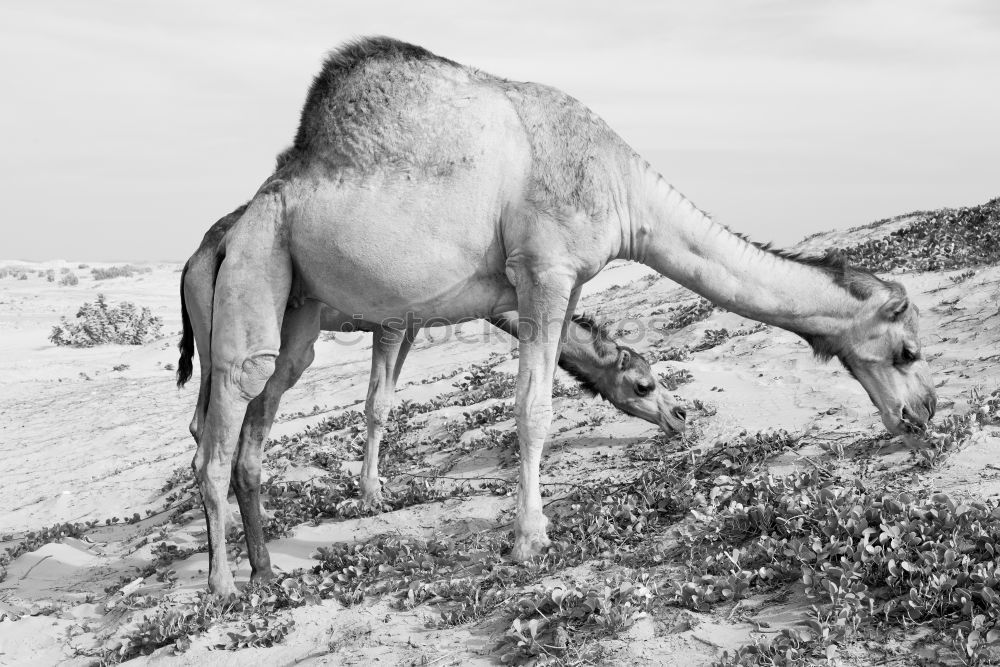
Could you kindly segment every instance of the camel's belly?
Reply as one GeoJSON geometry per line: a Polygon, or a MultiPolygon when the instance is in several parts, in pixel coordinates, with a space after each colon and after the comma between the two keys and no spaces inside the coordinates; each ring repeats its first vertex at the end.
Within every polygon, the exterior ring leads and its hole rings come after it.
{"type": "Polygon", "coordinates": [[[333,189],[325,193],[316,193],[292,214],[289,241],[295,268],[308,295],[347,313],[375,323],[390,318],[414,318],[424,322],[436,318],[453,322],[516,308],[515,294],[505,274],[505,255],[499,241],[497,226],[501,210],[500,197],[475,195],[475,183],[447,182],[413,185],[401,180],[376,188],[333,189]]]}
{"type": "Polygon", "coordinates": [[[359,286],[355,279],[364,274],[344,272],[332,269],[318,274],[314,272],[312,280],[307,284],[307,295],[333,307],[349,319],[376,323],[401,325],[405,323],[427,326],[438,324],[454,323],[516,309],[516,297],[512,287],[500,276],[474,276],[460,282],[448,284],[445,289],[436,282],[415,280],[405,283],[371,280],[359,286]]]}

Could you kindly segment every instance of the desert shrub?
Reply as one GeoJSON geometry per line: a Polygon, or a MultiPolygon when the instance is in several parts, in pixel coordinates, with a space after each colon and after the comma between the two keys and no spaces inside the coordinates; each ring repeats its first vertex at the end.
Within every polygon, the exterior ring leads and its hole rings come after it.
{"type": "Polygon", "coordinates": [[[64,286],[75,286],[79,284],[79,280],[75,273],[67,273],[59,280],[59,285],[64,286]]]}
{"type": "Polygon", "coordinates": [[[875,271],[886,272],[896,269],[926,271],[957,269],[1000,262],[1000,197],[981,205],[958,209],[947,209],[919,214],[914,222],[882,238],[870,240],[853,247],[840,249],[849,262],[875,271]]]}
{"type": "Polygon", "coordinates": [[[283,640],[294,625],[294,621],[281,619],[262,610],[272,606],[277,596],[264,587],[252,587],[237,600],[224,602],[205,592],[200,592],[196,601],[188,604],[161,605],[151,614],[141,619],[130,634],[112,643],[96,657],[100,657],[102,664],[115,664],[147,655],[164,646],[173,646],[175,653],[183,653],[190,645],[190,638],[204,631],[220,618],[227,617],[240,621],[239,630],[227,632],[228,639],[223,639],[213,647],[231,650],[252,647],[268,647],[283,640]]]}
{"type": "Polygon", "coordinates": [[[761,323],[757,323],[752,327],[748,329],[738,329],[730,332],[727,328],[715,329],[706,329],[702,341],[691,348],[691,352],[696,352],[714,348],[720,345],[730,338],[745,336],[762,331],[766,330],[768,326],[761,323]]]}
{"type": "Polygon", "coordinates": [[[55,274],[54,270],[50,269],[45,272],[46,281],[50,282],[54,282],[55,280],[55,274]]]}
{"type": "Polygon", "coordinates": [[[949,278],[952,282],[956,284],[960,284],[963,282],[976,275],[976,270],[967,270],[956,276],[952,276],[949,278]]]}
{"type": "Polygon", "coordinates": [[[162,320],[152,314],[150,310],[144,307],[140,310],[132,302],[123,302],[116,306],[109,306],[104,295],[99,293],[96,302],[83,304],[77,313],[75,322],[63,317],[60,324],[53,327],[49,340],[59,346],[86,347],[109,343],[135,345],[140,345],[157,336],[162,326],[162,320]]]}
{"type": "Polygon", "coordinates": [[[490,364],[474,364],[460,380],[453,383],[461,392],[462,404],[468,405],[494,398],[509,398],[515,394],[516,376],[496,371],[490,364]]]}
{"type": "Polygon", "coordinates": [[[679,348],[671,347],[660,350],[653,350],[652,354],[654,362],[667,361],[688,361],[691,357],[691,349],[687,346],[683,346],[679,348]]]}
{"type": "Polygon", "coordinates": [[[667,308],[668,320],[662,324],[659,328],[664,331],[678,330],[695,323],[706,319],[711,315],[714,309],[714,305],[703,297],[687,303],[667,308]]]}
{"type": "Polygon", "coordinates": [[[27,273],[22,269],[10,267],[4,267],[0,269],[0,278],[5,278],[9,277],[15,279],[27,280],[27,273]]]}
{"type": "Polygon", "coordinates": [[[695,352],[711,349],[720,345],[726,341],[730,336],[730,332],[725,328],[719,329],[706,329],[703,336],[703,340],[691,350],[695,352]]]}
{"type": "MultiPolygon", "coordinates": [[[[538,591],[519,599],[511,606],[516,615],[500,644],[500,662],[507,664],[567,664],[558,658],[574,657],[572,636],[589,632],[593,636],[611,636],[630,627],[638,619],[649,615],[648,611],[657,593],[646,575],[634,581],[626,578],[619,581],[609,579],[603,586],[588,588],[558,585],[538,591]],[[548,658],[548,662],[539,662],[543,658],[548,658]]],[[[583,659],[584,664],[592,661],[583,659]]]]}
{"type": "Polygon", "coordinates": [[[140,267],[133,265],[116,265],[105,268],[93,268],[91,271],[94,280],[101,280],[122,277],[130,277],[136,274],[151,273],[151,269],[147,267],[140,267]]]}
{"type": "Polygon", "coordinates": [[[693,381],[693,375],[689,370],[682,368],[670,369],[665,373],[660,373],[659,378],[661,382],[669,391],[676,391],[680,385],[693,381]]]}
{"type": "Polygon", "coordinates": [[[559,378],[555,378],[553,382],[553,387],[552,394],[553,398],[561,398],[565,397],[574,398],[580,397],[583,393],[579,384],[576,383],[568,384],[563,383],[559,378]]]}

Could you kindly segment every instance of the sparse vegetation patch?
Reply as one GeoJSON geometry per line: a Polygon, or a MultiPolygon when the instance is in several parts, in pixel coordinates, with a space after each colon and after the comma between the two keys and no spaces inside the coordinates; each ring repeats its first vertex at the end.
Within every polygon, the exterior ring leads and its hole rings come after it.
{"type": "Polygon", "coordinates": [[[21,280],[27,280],[28,276],[27,271],[23,269],[14,267],[4,266],[6,267],[0,267],[0,279],[5,278],[9,278],[21,280]]]}
{"type": "Polygon", "coordinates": [[[855,246],[840,249],[849,262],[878,272],[888,272],[895,269],[913,271],[930,271],[962,269],[1000,262],[1000,198],[996,198],[982,205],[920,213],[916,221],[879,239],[874,239],[855,246]]]}
{"type": "MultiPolygon", "coordinates": [[[[96,267],[91,269],[92,276],[94,280],[103,280],[124,277],[131,277],[137,274],[151,273],[152,269],[148,267],[143,267],[132,265],[117,265],[104,268],[96,267]]],[[[80,268],[85,268],[85,265],[81,265],[80,268]]]]}
{"type": "Polygon", "coordinates": [[[694,378],[691,372],[683,368],[669,369],[666,373],[659,373],[659,380],[671,391],[676,391],[682,385],[691,382],[694,378]]]}
{"type": "Polygon", "coordinates": [[[690,302],[668,308],[669,320],[660,327],[665,331],[677,330],[706,319],[711,315],[715,308],[713,304],[706,299],[700,297],[690,302]]]}
{"type": "MultiPolygon", "coordinates": [[[[268,585],[249,584],[236,599],[217,600],[203,592],[188,602],[121,591],[143,576],[169,589],[181,576],[176,562],[206,548],[197,523],[182,536],[168,534],[197,515],[200,497],[189,466],[179,467],[163,488],[170,522],[141,527],[132,547],[150,549],[152,556],[132,575],[105,589],[115,606],[118,634],[91,656],[106,663],[131,660],[165,647],[181,654],[195,644],[223,650],[272,646],[296,631],[290,610],[327,601],[366,606],[379,601],[377,622],[395,623],[396,613],[413,610],[434,630],[478,623],[474,633],[495,640],[486,650],[503,664],[554,665],[622,663],[613,639],[652,615],[658,622],[678,615],[695,625],[709,614],[719,623],[759,620],[759,600],[791,595],[808,610],[784,627],[759,627],[758,640],[719,656],[717,665],[877,664],[999,664],[1000,649],[1000,508],[995,500],[940,493],[934,486],[950,457],[1000,427],[1000,391],[971,394],[969,410],[943,412],[926,431],[895,438],[838,420],[837,432],[734,431],[728,422],[704,427],[713,412],[696,399],[685,438],[599,439],[585,432],[576,451],[565,445],[580,425],[600,425],[605,416],[574,405],[559,421],[560,444],[546,452],[543,494],[552,544],[541,556],[526,563],[511,563],[512,526],[496,516],[484,497],[516,494],[517,434],[511,426],[515,380],[492,359],[420,382],[440,382],[432,399],[400,402],[384,426],[382,475],[387,479],[380,505],[363,506],[357,478],[344,471],[360,462],[366,431],[360,410],[317,406],[284,419],[313,418],[318,423],[267,443],[267,464],[274,477],[263,483],[266,539],[291,536],[298,526],[400,512],[383,518],[391,533],[322,546],[312,567],[280,576],[268,585]],[[436,508],[416,505],[464,502],[461,512],[435,529],[436,508]],[[467,477],[495,465],[498,477],[467,477]],[[725,428],[726,437],[704,438],[725,428]]],[[[860,253],[901,252],[890,269],[954,262],[955,273],[942,281],[951,291],[977,275],[963,264],[989,255],[985,250],[962,249],[951,231],[932,236],[933,214],[923,221],[927,253],[904,234],[881,249],[873,245],[860,253]]],[[[658,361],[677,361],[765,327],[686,332],[690,345],[651,351],[658,361]]],[[[87,534],[98,522],[59,525],[29,534],[0,557],[0,581],[11,560],[46,543],[87,534]]],[[[706,300],[684,300],[662,329],[667,334],[705,319],[714,311],[706,300]]],[[[101,295],[86,314],[60,324],[64,340],[102,329],[78,321],[115,310],[101,295]]],[[[694,379],[685,364],[661,364],[660,382],[673,391],[694,379]]],[[[941,220],[970,229],[967,245],[992,238],[965,209],[941,220]]],[[[235,525],[229,539],[230,555],[244,558],[241,529],[235,525]]],[[[557,383],[553,395],[574,398],[580,389],[557,383]]],[[[139,522],[138,516],[105,520],[110,525],[139,522]]],[[[427,665],[450,656],[422,656],[427,665]]]]}
{"type": "Polygon", "coordinates": [[[716,347],[731,338],[751,335],[758,332],[767,330],[768,326],[762,323],[758,323],[748,329],[738,329],[730,332],[727,328],[713,329],[707,329],[704,333],[703,340],[695,345],[690,351],[695,352],[707,350],[716,347]]]}
{"type": "Polygon", "coordinates": [[[104,344],[140,345],[157,337],[162,326],[162,320],[145,307],[140,309],[132,302],[123,302],[115,306],[109,305],[103,294],[99,294],[95,303],[85,302],[72,322],[63,316],[60,324],[53,327],[49,340],[58,346],[87,347],[104,344]]]}
{"type": "MultiPolygon", "coordinates": [[[[227,630],[217,648],[265,647],[282,640],[294,627],[282,610],[332,599],[354,606],[371,597],[388,597],[396,609],[409,609],[425,605],[436,610],[426,623],[439,629],[504,616],[509,628],[493,650],[508,665],[592,661],[596,639],[617,635],[642,618],[671,606],[702,612],[798,581],[814,604],[799,628],[780,630],[721,659],[723,665],[805,665],[836,656],[843,647],[872,633],[921,624],[936,631],[938,661],[975,665],[991,659],[994,643],[1000,641],[1000,574],[996,552],[1000,538],[1000,510],[994,504],[964,500],[928,491],[906,492],[856,479],[843,479],[819,466],[777,477],[767,473],[768,458],[799,449],[803,440],[783,431],[739,434],[703,448],[669,453],[632,479],[575,485],[549,502],[551,548],[539,559],[519,565],[506,560],[513,537],[507,529],[428,539],[394,535],[320,548],[314,569],[292,573],[267,586],[252,585],[236,600],[217,602],[204,595],[189,603],[166,602],[133,612],[140,618],[101,654],[106,661],[130,659],[167,645],[185,651],[192,638],[217,625],[227,630]],[[553,575],[586,564],[600,574],[597,580],[552,582],[553,575]]],[[[355,478],[332,475],[314,481],[265,483],[263,491],[275,516],[267,529],[269,537],[284,535],[301,523],[352,517],[460,496],[511,492],[510,482],[411,476],[406,485],[388,488],[383,508],[361,508],[355,478]]],[[[969,412],[943,422],[919,439],[934,455],[913,452],[914,467],[935,466],[999,418],[1000,390],[986,396],[974,394],[969,412]]],[[[189,554],[164,543],[154,549],[155,566],[169,581],[168,563],[189,554]]],[[[189,469],[181,467],[164,488],[173,493],[194,491],[189,469]]],[[[465,415],[465,429],[497,418],[491,408],[465,415]]],[[[358,421],[360,413],[347,412],[313,432],[358,421]]]]}

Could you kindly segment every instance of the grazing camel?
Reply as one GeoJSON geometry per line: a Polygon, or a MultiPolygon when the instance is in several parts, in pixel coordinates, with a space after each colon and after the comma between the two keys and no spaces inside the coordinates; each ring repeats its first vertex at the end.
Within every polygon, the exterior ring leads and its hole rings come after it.
{"type": "MultiPolygon", "coordinates": [[[[282,324],[280,351],[274,371],[261,393],[248,404],[232,466],[231,486],[243,514],[248,553],[258,555],[251,559],[253,577],[263,580],[272,576],[269,559],[260,529],[260,486],[262,449],[284,393],[296,383],[314,359],[313,345],[320,331],[374,331],[372,370],[366,404],[367,440],[360,482],[363,503],[373,505],[379,501],[381,489],[378,471],[379,447],[393,399],[395,385],[413,337],[400,337],[376,324],[358,321],[316,301],[307,300],[287,307],[282,324]]],[[[635,351],[614,341],[588,317],[574,316],[569,326],[558,364],[578,380],[587,393],[601,396],[626,413],[658,425],[667,434],[684,430],[686,410],[670,396],[666,387],[656,380],[646,359],[635,351]]],[[[210,391],[212,365],[210,347],[217,251],[221,240],[244,212],[244,205],[216,222],[204,236],[201,245],[186,263],[181,273],[181,295],[183,330],[177,374],[178,387],[184,386],[193,373],[192,359],[197,345],[201,369],[199,396],[190,428],[196,442],[200,442],[210,391]]],[[[488,322],[517,338],[517,312],[490,317],[488,322]]]]}
{"type": "Polygon", "coordinates": [[[502,79],[388,38],[368,38],[347,45],[328,58],[308,91],[295,141],[222,241],[212,317],[210,397],[195,462],[209,529],[211,591],[225,595],[236,591],[226,560],[224,510],[232,463],[248,403],[259,395],[276,369],[285,313],[294,278],[295,298],[310,299],[376,323],[394,340],[412,338],[412,322],[458,322],[517,310],[520,351],[514,412],[521,451],[513,559],[521,562],[548,546],[539,483],[540,456],[552,415],[551,387],[562,338],[583,285],[615,257],[641,262],[731,311],[799,334],[821,358],[837,357],[867,391],[891,433],[918,428],[934,415],[935,395],[927,363],[920,355],[918,316],[903,287],[847,265],[835,255],[811,260],[755,245],[715,223],[666,182],[597,116],[576,100],[551,87],[502,79]]]}

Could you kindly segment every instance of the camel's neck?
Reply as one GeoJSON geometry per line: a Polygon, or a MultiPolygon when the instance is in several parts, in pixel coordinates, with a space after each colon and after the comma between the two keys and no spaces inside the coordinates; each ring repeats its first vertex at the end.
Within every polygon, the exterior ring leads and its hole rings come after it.
{"type": "Polygon", "coordinates": [[[860,304],[822,269],[782,258],[757,248],[714,222],[643,162],[637,161],[632,177],[633,195],[625,227],[628,252],[623,256],[645,264],[730,311],[802,334],[835,336],[843,332],[860,304]]]}
{"type": "Polygon", "coordinates": [[[608,356],[597,349],[594,338],[588,330],[572,321],[564,338],[558,364],[579,382],[587,392],[608,398],[609,392],[606,383],[606,372],[615,359],[615,354],[608,356]]]}

